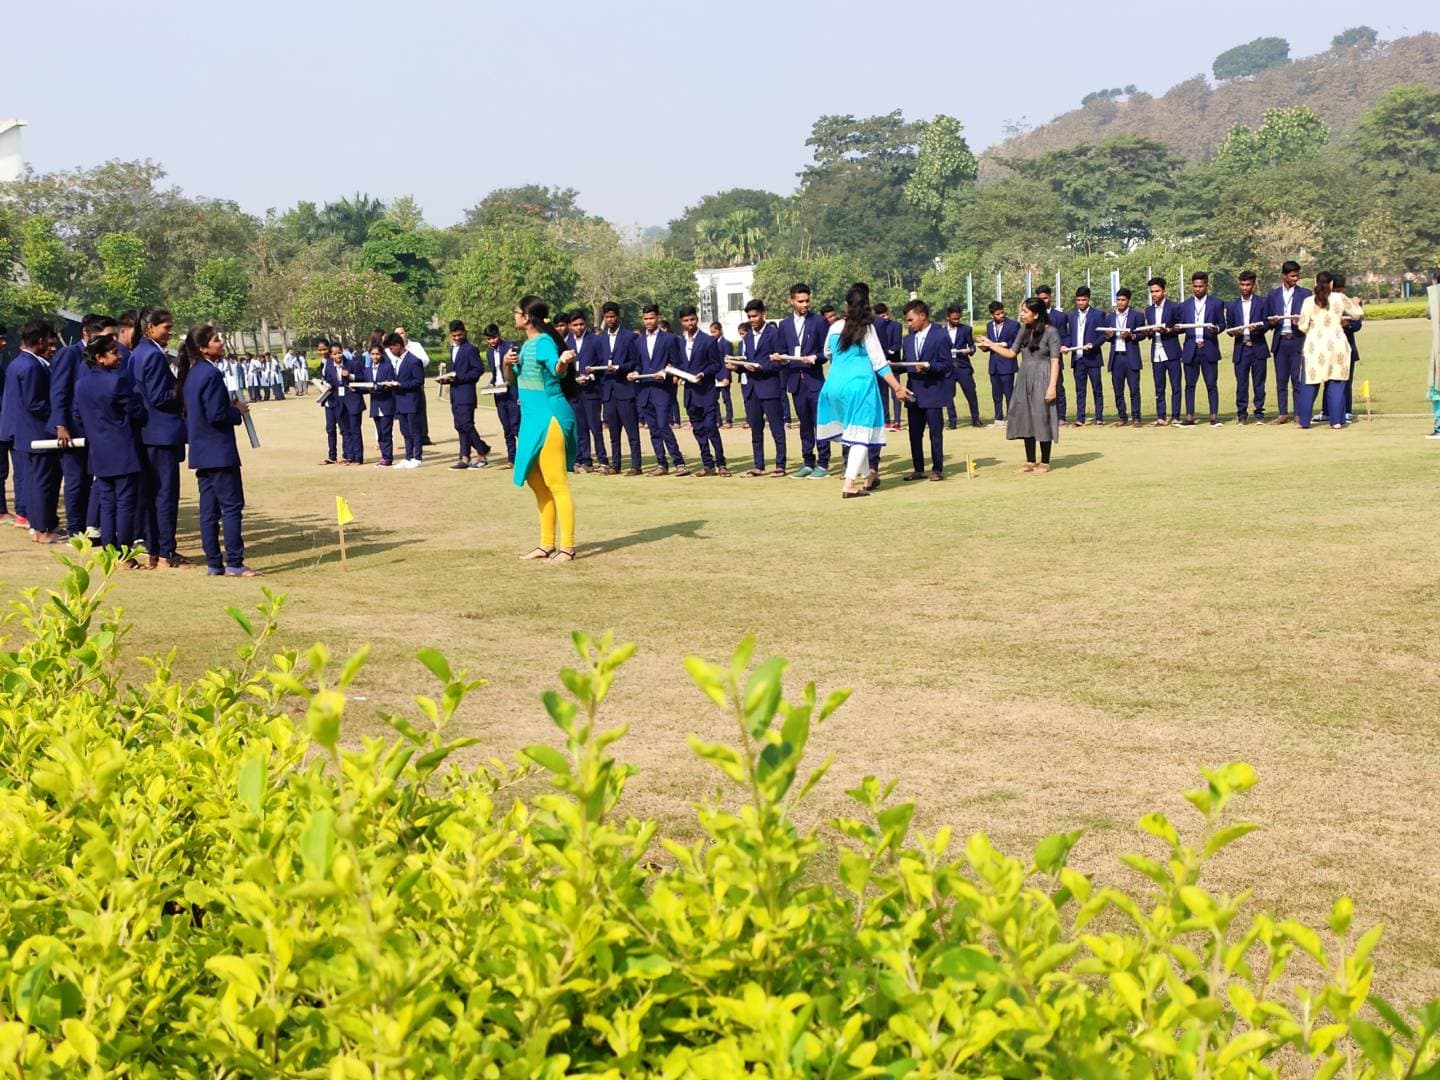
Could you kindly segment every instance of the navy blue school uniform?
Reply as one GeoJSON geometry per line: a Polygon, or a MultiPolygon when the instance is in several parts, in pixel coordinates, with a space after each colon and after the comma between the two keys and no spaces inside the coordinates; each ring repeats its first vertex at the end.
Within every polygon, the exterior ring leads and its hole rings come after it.
{"type": "MultiPolygon", "coordinates": [[[[1108,336],[1109,346],[1108,366],[1120,424],[1141,420],[1142,415],[1140,387],[1140,374],[1143,362],[1139,339],[1135,337],[1124,337],[1118,333],[1108,336]],[[1127,405],[1127,389],[1129,398],[1127,405]]],[[[1110,330],[1135,332],[1143,323],[1142,312],[1128,307],[1124,312],[1115,311],[1108,316],[1103,325],[1110,330]]]]}
{"type": "Polygon", "coordinates": [[[766,322],[757,335],[753,327],[748,327],[742,340],[742,354],[746,360],[757,365],[756,369],[744,369],[744,382],[748,384],[747,419],[750,423],[754,471],[765,471],[764,429],[768,424],[775,447],[775,470],[783,473],[786,467],[787,445],[782,400],[784,396],[783,366],[772,360],[771,355],[777,351],[778,332],[774,324],[766,322]]]}
{"type": "Polygon", "coordinates": [[[1095,405],[1095,418],[1098,424],[1104,422],[1104,400],[1102,374],[1104,364],[1103,351],[1104,337],[1102,330],[1107,320],[1104,313],[1091,306],[1082,312],[1078,308],[1066,316],[1066,332],[1061,341],[1073,350],[1068,354],[1076,383],[1077,423],[1084,424],[1087,413],[1087,392],[1093,393],[1095,405]]]}
{"type": "Polygon", "coordinates": [[[145,405],[147,416],[140,432],[146,455],[145,488],[141,517],[148,557],[173,561],[179,558],[176,543],[178,516],[180,465],[184,461],[186,433],[178,381],[169,357],[156,343],[147,338],[139,342],[131,358],[132,377],[145,405]]]}
{"type": "Polygon", "coordinates": [[[942,327],[930,323],[923,331],[905,336],[902,345],[902,359],[908,363],[920,362],[929,365],[924,371],[906,367],[907,389],[915,396],[908,404],[909,437],[914,474],[924,473],[924,431],[929,428],[931,472],[937,476],[943,472],[943,413],[948,393],[953,401],[953,387],[950,374],[952,366],[949,337],[942,327]]]}
{"type": "Polygon", "coordinates": [[[11,474],[11,463],[14,463],[13,508],[14,514],[22,519],[25,515],[25,499],[23,478],[26,474],[25,462],[14,442],[14,425],[6,401],[5,386],[11,364],[9,360],[0,355],[0,516],[10,512],[12,504],[7,504],[5,489],[6,480],[11,474]]]}
{"type": "Polygon", "coordinates": [[[945,332],[949,343],[951,360],[949,399],[946,406],[948,426],[955,427],[958,420],[955,399],[955,392],[957,387],[963,392],[970,412],[971,426],[980,427],[978,399],[973,367],[974,343],[973,328],[963,321],[956,326],[942,325],[941,329],[945,332]]]}
{"type": "Polygon", "coordinates": [[[30,448],[33,441],[54,438],[54,431],[48,427],[50,376],[49,363],[32,352],[22,349],[12,361],[8,370],[5,403],[10,421],[7,427],[15,446],[24,458],[24,476],[16,479],[24,485],[25,509],[32,530],[48,533],[58,531],[58,500],[61,475],[57,455],[52,452],[34,452],[30,448]]]}
{"type": "MultiPolygon", "coordinates": [[[[670,458],[680,468],[685,464],[672,427],[672,377],[666,376],[660,379],[638,379],[639,414],[650,430],[652,446],[659,469],[668,469],[670,458]]],[[[667,366],[679,366],[682,360],[679,344],[674,334],[661,330],[638,336],[635,348],[639,359],[638,374],[642,376],[657,374],[667,366]]]]}
{"type": "Polygon", "coordinates": [[[1145,323],[1152,341],[1152,370],[1156,399],[1157,420],[1178,420],[1180,416],[1181,375],[1179,331],[1164,329],[1179,323],[1179,305],[1166,298],[1159,306],[1152,304],[1146,307],[1145,323]],[[1169,410],[1167,414],[1166,391],[1167,379],[1169,383],[1169,410]]]}
{"type": "Polygon", "coordinates": [[[349,384],[353,382],[371,381],[358,356],[345,361],[341,372],[343,384],[337,419],[341,428],[343,460],[359,464],[364,461],[363,442],[363,419],[367,411],[365,392],[352,389],[349,384]]]}
{"type": "MultiPolygon", "coordinates": [[[[1257,327],[1234,335],[1233,361],[1236,379],[1236,411],[1238,420],[1246,421],[1251,409],[1251,391],[1253,387],[1253,410],[1256,420],[1263,420],[1270,353],[1266,341],[1266,327],[1257,327]]],[[[1249,300],[1237,299],[1226,305],[1226,328],[1237,329],[1255,323],[1264,323],[1268,315],[1268,303],[1266,298],[1255,293],[1249,300]]]]}
{"type": "Polygon", "coordinates": [[[691,431],[696,440],[702,465],[705,469],[726,468],[727,464],[719,429],[719,391],[716,381],[727,373],[714,338],[705,333],[698,332],[692,339],[681,334],[680,343],[683,369],[701,380],[696,384],[686,384],[687,415],[691,425],[691,431]]]}
{"type": "MultiPolygon", "coordinates": [[[[82,437],[86,434],[83,421],[74,408],[76,382],[86,374],[84,345],[77,340],[59,350],[51,360],[50,381],[50,413],[47,425],[52,431],[63,425],[72,437],[82,437]]],[[[88,463],[88,438],[86,447],[71,447],[58,452],[57,457],[63,480],[67,532],[72,536],[83,534],[88,524],[88,509],[90,501],[91,473],[88,463]]]]}
{"type": "Polygon", "coordinates": [[[790,361],[783,374],[787,391],[794,400],[800,433],[802,459],[805,469],[828,469],[832,444],[828,440],[817,445],[815,437],[817,424],[818,401],[824,382],[824,346],[830,328],[824,317],[814,312],[808,312],[802,322],[797,336],[795,318],[793,314],[782,319],[777,323],[778,353],[793,357],[798,347],[800,355],[815,358],[812,366],[790,361]]]}
{"type": "MultiPolygon", "coordinates": [[[[244,568],[242,522],[244,495],[235,429],[242,421],[242,415],[234,405],[222,374],[214,364],[203,360],[187,373],[183,388],[185,417],[189,446],[189,467],[195,472],[199,491],[199,528],[208,568],[213,575],[244,568]],[[221,527],[225,539],[223,557],[221,549],[221,527]]],[[[364,398],[359,394],[347,393],[346,397],[364,398]]]]}
{"type": "Polygon", "coordinates": [[[507,452],[507,459],[513,466],[520,420],[520,410],[518,394],[514,388],[507,386],[504,374],[503,358],[512,348],[518,351],[519,345],[502,339],[497,347],[486,349],[486,366],[491,378],[491,387],[506,387],[494,395],[494,402],[507,452]]]}
{"type": "MultiPolygon", "coordinates": [[[[1070,315],[1056,305],[1047,309],[1047,320],[1056,330],[1062,343],[1068,342],[1070,330],[1070,315]]],[[[1057,376],[1056,391],[1056,402],[1057,416],[1062,423],[1066,420],[1068,408],[1067,395],[1064,376],[1065,364],[1061,362],[1057,376]]]]}
{"type": "Polygon", "coordinates": [[[589,468],[597,463],[602,466],[608,466],[608,457],[605,445],[603,417],[603,373],[587,374],[590,368],[604,366],[604,362],[599,334],[586,331],[578,338],[572,333],[566,336],[566,346],[576,353],[575,368],[579,392],[577,400],[573,403],[577,432],[577,466],[589,468]]]}
{"type": "Polygon", "coordinates": [[[639,358],[636,349],[638,338],[635,332],[624,327],[618,327],[613,334],[607,330],[599,330],[602,366],[615,366],[617,370],[605,373],[602,382],[602,396],[604,419],[609,432],[610,467],[613,472],[619,472],[622,452],[621,435],[623,429],[629,448],[630,471],[638,473],[641,465],[640,432],[638,405],[639,384],[628,380],[629,372],[638,371],[639,358]]]}
{"type": "Polygon", "coordinates": [[[1195,391],[1197,382],[1202,375],[1205,381],[1210,417],[1218,416],[1219,399],[1218,386],[1218,367],[1220,359],[1219,334],[1225,319],[1224,305],[1218,298],[1207,294],[1202,300],[1191,296],[1181,306],[1179,322],[1183,324],[1195,323],[1208,324],[1199,332],[1193,329],[1184,331],[1181,357],[1185,376],[1186,413],[1189,418],[1195,416],[1195,391]]]}
{"type": "Polygon", "coordinates": [[[406,352],[401,356],[395,379],[399,384],[396,393],[396,411],[399,417],[406,460],[423,461],[423,445],[419,414],[423,402],[425,377],[424,365],[414,354],[406,352]]]}
{"type": "Polygon", "coordinates": [[[382,387],[380,383],[396,381],[396,371],[390,354],[386,351],[378,366],[373,369],[373,380],[377,387],[370,395],[370,416],[375,426],[380,462],[385,465],[393,464],[393,429],[396,412],[396,393],[394,388],[382,387]]]}
{"type": "Polygon", "coordinates": [[[1353,385],[1356,367],[1360,359],[1360,355],[1355,340],[1355,335],[1363,330],[1363,317],[1345,319],[1344,331],[1351,350],[1351,363],[1349,375],[1347,379],[1343,396],[1345,417],[1338,421],[1331,419],[1330,423],[1341,422],[1353,414],[1353,385]]]}
{"type": "MultiPolygon", "coordinates": [[[[989,351],[988,372],[990,379],[994,412],[994,422],[998,424],[1005,420],[1013,394],[1015,378],[1018,368],[1018,359],[1001,357],[997,352],[989,351]]],[[[1004,345],[1013,350],[1020,331],[1020,324],[1015,320],[1007,318],[998,324],[993,318],[986,325],[985,336],[991,341],[1004,345]]]]}
{"type": "MultiPolygon", "coordinates": [[[[877,316],[873,323],[883,352],[887,360],[892,363],[900,359],[903,331],[899,323],[887,316],[881,317],[877,316]]],[[[877,386],[882,400],[882,411],[886,423],[897,426],[901,423],[902,415],[899,401],[883,378],[877,377],[877,386]]]]}
{"type": "Polygon", "coordinates": [[[88,369],[84,378],[76,384],[72,409],[83,421],[98,503],[98,523],[101,546],[125,549],[136,537],[135,519],[143,471],[143,457],[138,431],[144,419],[144,407],[131,379],[122,366],[111,370],[96,367],[88,369]]]}
{"type": "Polygon", "coordinates": [[[453,421],[459,442],[458,455],[460,460],[468,461],[473,453],[483,460],[491,449],[479,435],[475,425],[475,414],[478,403],[477,385],[486,368],[475,346],[466,339],[456,348],[452,361],[453,379],[450,384],[449,397],[453,421]]]}
{"type": "Polygon", "coordinates": [[[721,421],[726,424],[733,424],[734,413],[732,393],[733,375],[723,365],[724,359],[734,355],[734,344],[722,334],[718,336],[711,335],[716,351],[722,362],[722,370],[717,382],[719,401],[718,407],[721,414],[721,421]]]}
{"type": "MultiPolygon", "coordinates": [[[[1274,360],[1279,415],[1283,417],[1290,415],[1290,392],[1294,392],[1297,406],[1305,375],[1303,351],[1305,335],[1301,333],[1293,319],[1279,322],[1272,333],[1271,350],[1274,360]]],[[[1287,301],[1283,286],[1271,290],[1267,296],[1267,318],[1288,315],[1298,315],[1305,299],[1312,295],[1312,291],[1297,284],[1287,301]]]]}
{"type": "Polygon", "coordinates": [[[337,459],[337,440],[342,412],[340,390],[343,381],[338,367],[327,356],[322,362],[320,378],[330,389],[330,393],[325,399],[322,406],[326,428],[327,446],[326,461],[334,463],[337,459]]]}

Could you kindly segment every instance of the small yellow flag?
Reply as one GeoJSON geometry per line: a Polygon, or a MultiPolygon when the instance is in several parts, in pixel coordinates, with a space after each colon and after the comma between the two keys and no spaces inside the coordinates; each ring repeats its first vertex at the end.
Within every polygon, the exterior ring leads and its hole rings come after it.
{"type": "Polygon", "coordinates": [[[972,456],[968,454],[966,456],[966,462],[967,478],[973,478],[976,474],[976,468],[974,460],[972,456]]]}
{"type": "Polygon", "coordinates": [[[354,516],[348,503],[344,497],[336,495],[336,509],[339,528],[342,527],[354,520],[354,516]]]}
{"type": "Polygon", "coordinates": [[[1362,381],[1361,388],[1361,397],[1367,400],[1370,398],[1370,383],[1368,379],[1362,381]]]}

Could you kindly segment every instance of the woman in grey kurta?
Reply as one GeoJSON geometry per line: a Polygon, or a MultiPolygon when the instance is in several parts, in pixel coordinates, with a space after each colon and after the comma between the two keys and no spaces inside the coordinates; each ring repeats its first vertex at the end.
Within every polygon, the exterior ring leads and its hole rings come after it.
{"type": "Polygon", "coordinates": [[[1022,328],[1013,349],[986,339],[976,345],[988,346],[994,354],[1006,359],[1020,359],[1020,370],[1006,422],[1006,438],[1024,440],[1027,461],[1020,472],[1042,474],[1048,472],[1052,442],[1058,441],[1060,424],[1056,405],[1061,356],[1061,341],[1058,333],[1048,320],[1046,305],[1037,298],[1028,298],[1019,311],[1022,328]],[[1037,441],[1041,460],[1036,460],[1037,441]]]}

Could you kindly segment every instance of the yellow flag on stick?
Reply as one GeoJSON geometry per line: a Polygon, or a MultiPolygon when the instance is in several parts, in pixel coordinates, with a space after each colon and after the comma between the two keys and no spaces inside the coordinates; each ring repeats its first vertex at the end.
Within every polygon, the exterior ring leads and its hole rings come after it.
{"type": "Polygon", "coordinates": [[[966,464],[967,478],[973,479],[976,474],[976,468],[973,456],[966,454],[966,464]]]}
{"type": "Polygon", "coordinates": [[[336,495],[336,508],[338,524],[341,528],[354,520],[354,516],[348,503],[344,497],[336,495]]]}

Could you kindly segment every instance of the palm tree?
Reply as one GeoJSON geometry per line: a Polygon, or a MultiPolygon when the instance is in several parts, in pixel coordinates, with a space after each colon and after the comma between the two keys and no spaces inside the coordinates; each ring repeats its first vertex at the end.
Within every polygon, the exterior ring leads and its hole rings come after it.
{"type": "Polygon", "coordinates": [[[766,238],[760,225],[759,216],[755,210],[742,207],[726,215],[720,223],[721,236],[719,242],[722,250],[727,254],[731,266],[757,262],[763,254],[766,238]]]}
{"type": "Polygon", "coordinates": [[[724,233],[721,223],[713,218],[703,218],[694,222],[694,249],[697,266],[714,266],[724,261],[727,257],[724,240],[724,233]]]}
{"type": "Polygon", "coordinates": [[[352,197],[345,197],[336,202],[327,203],[319,213],[319,223],[323,234],[340,237],[348,246],[357,248],[364,244],[371,226],[384,216],[386,208],[383,201],[358,192],[352,197]]]}

